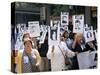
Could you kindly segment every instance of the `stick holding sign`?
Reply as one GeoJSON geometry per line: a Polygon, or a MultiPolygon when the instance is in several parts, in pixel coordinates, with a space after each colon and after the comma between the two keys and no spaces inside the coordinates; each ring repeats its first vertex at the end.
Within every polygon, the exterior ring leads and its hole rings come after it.
{"type": "Polygon", "coordinates": [[[77,56],[79,67],[79,69],[87,69],[91,66],[89,66],[90,64],[88,55],[89,53],[89,51],[85,52],[83,52],[78,54],[77,56]]]}
{"type": "Polygon", "coordinates": [[[97,40],[97,35],[98,37],[97,33],[97,30],[94,30],[95,39],[97,40]]]}

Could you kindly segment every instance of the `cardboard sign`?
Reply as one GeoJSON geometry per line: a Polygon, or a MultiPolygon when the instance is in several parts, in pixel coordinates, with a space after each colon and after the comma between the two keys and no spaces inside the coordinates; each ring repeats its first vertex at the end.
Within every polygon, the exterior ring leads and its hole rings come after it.
{"type": "Polygon", "coordinates": [[[29,21],[28,24],[28,29],[30,32],[30,36],[32,37],[36,37],[40,36],[40,32],[39,21],[29,21]]]}
{"type": "Polygon", "coordinates": [[[40,25],[40,30],[41,30],[39,39],[39,43],[44,43],[45,38],[48,31],[48,26],[46,25],[40,25]]]}
{"type": "Polygon", "coordinates": [[[43,44],[46,36],[46,34],[47,32],[41,32],[40,38],[39,41],[40,45],[42,42],[43,44]]]}
{"type": "Polygon", "coordinates": [[[84,15],[75,15],[71,18],[73,18],[73,33],[83,33],[84,21],[84,15]]]}
{"type": "Polygon", "coordinates": [[[15,29],[15,36],[16,40],[15,45],[15,50],[23,50],[24,49],[22,39],[24,33],[27,29],[26,24],[17,24],[16,28],[15,29]]]}
{"type": "Polygon", "coordinates": [[[85,42],[89,42],[94,40],[93,27],[91,26],[92,27],[84,28],[84,32],[85,42]]]}
{"type": "Polygon", "coordinates": [[[78,54],[77,57],[79,65],[79,69],[88,69],[90,66],[89,53],[89,51],[85,52],[83,52],[78,54]]]}
{"type": "Polygon", "coordinates": [[[64,26],[69,24],[69,13],[67,12],[61,12],[61,25],[64,26]]]}
{"type": "Polygon", "coordinates": [[[54,21],[52,22],[53,24],[52,23],[51,27],[48,28],[49,36],[48,37],[49,41],[49,45],[57,45],[59,41],[60,36],[59,38],[60,32],[60,26],[59,28],[60,24],[60,21],[54,21]],[[52,26],[52,25],[53,25],[54,26],[52,26]]]}
{"type": "Polygon", "coordinates": [[[23,50],[24,49],[23,45],[24,47],[22,40],[23,34],[21,33],[19,33],[17,37],[17,39],[15,45],[15,50],[23,50]]]}
{"type": "Polygon", "coordinates": [[[18,33],[23,33],[26,29],[26,24],[17,24],[18,33]]]}
{"type": "Polygon", "coordinates": [[[83,52],[78,54],[77,56],[79,65],[79,69],[88,69],[93,66],[96,66],[97,65],[97,61],[93,60],[95,59],[95,55],[96,51],[91,52],[87,51],[88,52],[83,52]]]}

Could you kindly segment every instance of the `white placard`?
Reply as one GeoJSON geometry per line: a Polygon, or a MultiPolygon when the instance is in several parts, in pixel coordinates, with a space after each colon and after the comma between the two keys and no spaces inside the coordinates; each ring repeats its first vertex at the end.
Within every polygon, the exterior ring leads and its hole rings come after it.
{"type": "Polygon", "coordinates": [[[22,40],[23,34],[21,33],[19,33],[17,37],[17,39],[15,45],[15,50],[23,50],[24,48],[22,40]]]}
{"type": "Polygon", "coordinates": [[[48,31],[48,26],[46,25],[40,25],[41,32],[40,35],[39,39],[39,43],[44,43],[45,38],[48,31]]]}
{"type": "Polygon", "coordinates": [[[75,15],[71,18],[73,18],[72,22],[73,20],[73,33],[83,33],[84,21],[84,15],[75,15]]]}
{"type": "Polygon", "coordinates": [[[41,32],[39,43],[42,44],[40,43],[44,43],[44,42],[46,35],[47,32],[41,32]]]}
{"type": "Polygon", "coordinates": [[[28,24],[28,29],[30,32],[30,36],[32,37],[36,37],[40,36],[40,32],[39,21],[29,21],[28,24]]]}
{"type": "Polygon", "coordinates": [[[69,24],[69,13],[67,12],[61,12],[61,25],[64,26],[69,24]]]}
{"type": "Polygon", "coordinates": [[[59,42],[60,36],[59,38],[60,34],[60,26],[59,28],[60,24],[60,21],[56,20],[58,21],[54,21],[52,22],[53,24],[52,23],[53,26],[48,28],[49,37],[48,35],[49,42],[49,45],[57,45],[59,42]]]}
{"type": "Polygon", "coordinates": [[[18,33],[23,33],[26,29],[26,24],[17,24],[18,33]]]}
{"type": "Polygon", "coordinates": [[[97,65],[97,61],[93,60],[95,59],[95,54],[96,52],[95,51],[91,52],[87,51],[88,52],[83,52],[78,54],[77,57],[78,59],[79,69],[88,69],[93,66],[96,66],[97,65]]]}
{"type": "Polygon", "coordinates": [[[27,29],[26,24],[17,24],[16,28],[15,29],[15,35],[16,39],[15,46],[15,50],[23,50],[24,49],[22,39],[24,33],[27,29]],[[18,33],[17,31],[18,29],[18,33]]]}
{"type": "Polygon", "coordinates": [[[77,57],[78,59],[79,69],[88,69],[90,66],[89,53],[89,51],[85,52],[83,52],[78,54],[77,57]]]}
{"type": "Polygon", "coordinates": [[[89,55],[90,63],[90,67],[95,66],[97,66],[97,60],[95,60],[95,56],[97,53],[97,51],[92,51],[92,53],[91,51],[89,55]]]}
{"type": "Polygon", "coordinates": [[[92,26],[90,27],[84,28],[84,32],[85,42],[89,42],[94,40],[93,27],[92,26]]]}

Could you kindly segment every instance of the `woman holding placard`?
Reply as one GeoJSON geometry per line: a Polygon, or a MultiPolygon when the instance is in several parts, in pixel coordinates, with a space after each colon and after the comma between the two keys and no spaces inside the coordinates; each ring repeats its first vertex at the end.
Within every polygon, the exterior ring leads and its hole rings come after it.
{"type": "MultiPolygon", "coordinates": [[[[74,52],[78,52],[78,53],[82,52],[83,48],[82,44],[81,46],[82,34],[76,34],[74,38],[74,41],[72,47],[74,52]]],[[[74,56],[73,59],[73,69],[79,69],[78,60],[77,61],[77,56],[74,56]]]]}

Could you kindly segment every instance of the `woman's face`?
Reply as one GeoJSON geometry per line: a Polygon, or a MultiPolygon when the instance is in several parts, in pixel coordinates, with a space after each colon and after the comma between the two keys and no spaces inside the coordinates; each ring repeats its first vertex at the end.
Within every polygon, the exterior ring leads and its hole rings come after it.
{"type": "Polygon", "coordinates": [[[65,33],[65,38],[69,37],[68,36],[68,33],[66,31],[65,33]]]}
{"type": "Polygon", "coordinates": [[[65,41],[64,37],[60,36],[60,41],[65,41]]]}
{"type": "Polygon", "coordinates": [[[26,41],[24,45],[25,47],[26,52],[30,53],[32,48],[32,43],[30,41],[26,41]]]}

